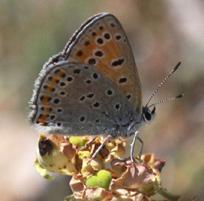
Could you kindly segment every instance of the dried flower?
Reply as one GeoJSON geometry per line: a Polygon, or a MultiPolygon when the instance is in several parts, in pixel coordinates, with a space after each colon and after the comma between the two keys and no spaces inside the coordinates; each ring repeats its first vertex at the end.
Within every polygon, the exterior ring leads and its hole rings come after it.
{"type": "Polygon", "coordinates": [[[107,143],[105,145],[94,159],[90,158],[95,151],[103,142],[103,137],[93,137],[87,136],[81,137],[75,136],[67,137],[60,135],[51,135],[47,137],[43,135],[40,136],[38,147],[38,153],[35,165],[40,174],[46,178],[51,178],[48,173],[51,172],[68,175],[72,176],[70,183],[73,195],[66,198],[66,200],[91,200],[116,201],[120,200],[131,201],[135,200],[140,201],[155,201],[152,196],[159,194],[170,200],[178,200],[179,196],[173,196],[161,187],[161,182],[160,173],[165,164],[165,162],[156,158],[153,154],[144,154],[137,163],[133,162],[128,158],[125,158],[126,146],[127,141],[123,138],[112,139],[107,143]]]}

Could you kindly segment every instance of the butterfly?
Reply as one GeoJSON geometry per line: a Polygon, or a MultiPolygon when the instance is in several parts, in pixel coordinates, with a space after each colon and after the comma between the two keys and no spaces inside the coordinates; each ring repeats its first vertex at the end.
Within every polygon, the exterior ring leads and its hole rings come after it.
{"type": "Polygon", "coordinates": [[[99,13],[86,21],[73,35],[65,46],[63,51],[52,57],[44,65],[35,83],[33,94],[30,103],[31,111],[29,117],[33,125],[43,132],[63,134],[64,135],[92,135],[90,136],[102,135],[114,137],[128,137],[136,134],[131,147],[131,152],[130,156],[133,160],[133,152],[135,139],[139,139],[138,134],[138,130],[143,122],[149,122],[155,114],[155,106],[148,107],[148,104],[142,107],[142,96],[141,85],[137,69],[130,44],[122,26],[116,17],[109,13],[99,13]]]}

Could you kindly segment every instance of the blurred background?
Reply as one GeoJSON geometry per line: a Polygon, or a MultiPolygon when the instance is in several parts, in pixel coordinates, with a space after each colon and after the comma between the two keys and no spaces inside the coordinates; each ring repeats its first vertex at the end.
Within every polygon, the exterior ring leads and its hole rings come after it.
{"type": "Polygon", "coordinates": [[[89,17],[99,12],[111,12],[120,20],[125,29],[131,44],[142,82],[143,96],[143,102],[146,102],[153,89],[159,84],[161,79],[178,61],[182,61],[182,66],[154,100],[158,100],[164,97],[173,96],[182,92],[186,94],[183,99],[163,105],[157,106],[157,115],[154,121],[140,130],[141,136],[145,143],[144,152],[150,152],[155,153],[157,157],[167,161],[166,165],[162,174],[163,184],[169,191],[182,195],[182,201],[194,196],[203,201],[204,193],[204,59],[204,0],[157,0],[153,1],[141,0],[114,0],[110,1],[74,0],[60,1],[52,0],[47,1],[23,0],[0,0],[0,111],[1,115],[0,122],[0,133],[1,137],[0,144],[0,189],[1,201],[61,201],[68,193],[68,178],[57,176],[55,181],[50,182],[45,180],[34,170],[33,161],[35,160],[38,132],[31,127],[27,119],[28,110],[28,102],[32,94],[33,84],[43,64],[54,54],[62,50],[66,42],[75,30],[89,17]]]}

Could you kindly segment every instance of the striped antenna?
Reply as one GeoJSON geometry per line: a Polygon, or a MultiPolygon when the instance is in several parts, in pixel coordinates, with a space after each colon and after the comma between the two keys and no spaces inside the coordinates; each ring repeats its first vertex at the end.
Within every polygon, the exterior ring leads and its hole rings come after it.
{"type": "Polygon", "coordinates": [[[165,98],[159,101],[148,106],[148,108],[149,108],[156,105],[161,104],[162,104],[172,101],[182,98],[184,95],[185,94],[180,94],[174,97],[171,97],[165,98]]]}
{"type": "MultiPolygon", "coordinates": [[[[175,71],[178,69],[181,64],[181,62],[178,62],[176,66],[167,74],[157,87],[153,92],[150,97],[145,106],[146,107],[148,107],[148,105],[152,99],[158,92],[161,87],[164,86],[164,85],[175,71]]],[[[171,97],[170,99],[172,99],[171,97]]]]}

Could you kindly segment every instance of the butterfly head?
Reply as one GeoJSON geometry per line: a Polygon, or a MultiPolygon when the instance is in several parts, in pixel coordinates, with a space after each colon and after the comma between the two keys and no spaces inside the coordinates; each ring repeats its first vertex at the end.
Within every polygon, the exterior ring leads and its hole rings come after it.
{"type": "Polygon", "coordinates": [[[165,85],[168,80],[179,67],[181,64],[181,62],[178,62],[176,66],[166,75],[157,87],[153,92],[147,102],[145,106],[142,107],[142,121],[145,122],[149,122],[153,119],[155,115],[156,105],[164,103],[184,97],[183,96],[183,94],[180,94],[174,97],[166,98],[163,99],[155,103],[151,104],[150,103],[152,99],[158,92],[161,87],[165,85]]]}
{"type": "Polygon", "coordinates": [[[154,119],[155,115],[156,107],[153,105],[147,106],[149,105],[146,105],[142,107],[140,119],[136,119],[132,121],[131,122],[128,127],[128,131],[127,136],[134,134],[136,130],[137,131],[144,123],[149,123],[154,119]]]}

